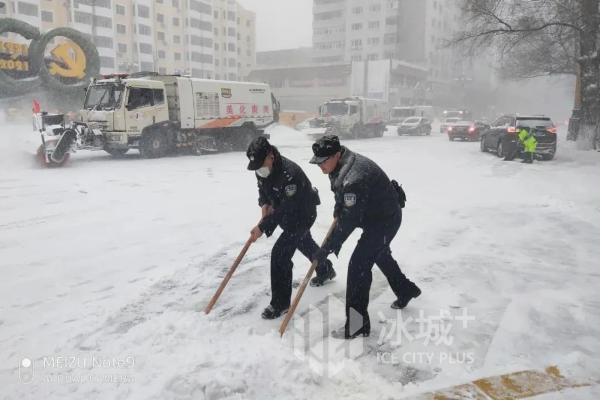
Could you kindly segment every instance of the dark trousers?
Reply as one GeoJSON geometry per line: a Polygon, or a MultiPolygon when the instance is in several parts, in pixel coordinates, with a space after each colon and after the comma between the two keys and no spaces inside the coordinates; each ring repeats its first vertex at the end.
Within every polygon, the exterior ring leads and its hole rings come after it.
{"type": "Polygon", "coordinates": [[[378,224],[364,228],[362,235],[350,259],[347,280],[346,307],[346,328],[352,334],[357,332],[362,326],[370,332],[370,321],[368,313],[369,295],[372,279],[372,270],[374,263],[378,266],[388,281],[394,293],[399,298],[406,285],[410,282],[402,272],[398,264],[391,254],[390,244],[400,228],[402,220],[402,213],[400,208],[399,213],[393,217],[378,224]]]}
{"type": "MultiPolygon", "coordinates": [[[[283,309],[289,307],[291,303],[293,272],[292,274],[293,264],[292,259],[297,249],[312,263],[314,255],[320,247],[313,239],[310,230],[316,219],[316,210],[309,218],[306,224],[294,230],[287,230],[283,231],[273,247],[271,255],[271,290],[272,296],[271,305],[276,309],[283,309]]],[[[325,273],[329,265],[325,263],[316,266],[317,274],[325,273]]]]}

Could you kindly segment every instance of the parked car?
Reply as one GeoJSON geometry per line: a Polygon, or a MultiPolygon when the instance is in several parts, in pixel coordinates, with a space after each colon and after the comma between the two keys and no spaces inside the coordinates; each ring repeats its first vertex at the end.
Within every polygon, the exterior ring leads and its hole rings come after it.
{"type": "Polygon", "coordinates": [[[447,128],[448,137],[450,141],[459,138],[463,140],[475,141],[479,141],[481,137],[482,132],[486,129],[486,125],[479,121],[459,121],[453,125],[447,128]]]}
{"type": "Polygon", "coordinates": [[[552,160],[557,150],[557,131],[556,126],[550,118],[546,116],[536,116],[506,115],[494,121],[481,137],[481,151],[486,152],[491,150],[496,152],[499,157],[504,157],[516,148],[519,154],[523,151],[523,145],[518,139],[519,132],[524,128],[532,130],[538,142],[535,154],[540,156],[545,160],[552,160]]]}
{"type": "Polygon", "coordinates": [[[456,118],[452,117],[454,118],[448,118],[442,121],[441,125],[440,126],[440,133],[443,133],[447,131],[448,127],[452,126],[455,123],[460,121],[460,118],[456,118]]]}
{"type": "Polygon", "coordinates": [[[398,136],[406,134],[413,135],[430,135],[432,128],[430,119],[426,118],[415,117],[411,117],[403,121],[398,127],[398,136]]]}

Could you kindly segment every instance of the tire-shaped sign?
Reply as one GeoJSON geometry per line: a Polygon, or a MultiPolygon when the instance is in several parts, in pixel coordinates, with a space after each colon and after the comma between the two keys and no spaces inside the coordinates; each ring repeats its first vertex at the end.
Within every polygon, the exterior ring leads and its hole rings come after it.
{"type": "Polygon", "coordinates": [[[21,80],[12,78],[0,69],[0,89],[4,89],[8,92],[14,94],[24,94],[41,85],[52,91],[67,94],[81,93],[81,89],[88,86],[91,78],[97,78],[100,72],[100,59],[98,51],[87,35],[71,28],[56,28],[40,33],[39,29],[25,22],[7,18],[0,20],[0,34],[7,32],[16,33],[31,41],[28,52],[29,70],[34,78],[21,80]],[[45,51],[47,44],[55,37],[64,37],[72,41],[78,48],[72,48],[66,45],[58,46],[54,51],[60,54],[52,54],[56,56],[63,56],[62,60],[66,61],[66,68],[55,63],[46,66],[45,51]],[[56,75],[67,76],[76,82],[71,84],[57,79],[56,75]],[[74,51],[76,57],[75,61],[67,55],[67,51],[74,51]]]}

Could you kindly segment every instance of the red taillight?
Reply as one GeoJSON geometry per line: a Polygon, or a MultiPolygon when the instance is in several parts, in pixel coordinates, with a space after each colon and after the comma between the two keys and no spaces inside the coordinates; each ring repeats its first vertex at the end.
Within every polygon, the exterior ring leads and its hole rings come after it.
{"type": "Polygon", "coordinates": [[[507,133],[512,134],[518,134],[518,130],[514,127],[513,126],[509,126],[507,129],[507,133]]]}
{"type": "Polygon", "coordinates": [[[555,127],[551,128],[549,128],[546,130],[550,133],[557,134],[557,128],[555,127]]]}
{"type": "Polygon", "coordinates": [[[473,126],[471,126],[468,131],[469,132],[471,133],[474,132],[476,128],[473,126]]]}

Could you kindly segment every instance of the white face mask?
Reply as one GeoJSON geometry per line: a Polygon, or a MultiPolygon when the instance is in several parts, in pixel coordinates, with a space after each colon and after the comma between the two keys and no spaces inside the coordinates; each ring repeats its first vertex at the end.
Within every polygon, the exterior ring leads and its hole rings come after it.
{"type": "Polygon", "coordinates": [[[270,174],[271,173],[269,169],[269,167],[261,167],[260,169],[256,170],[256,174],[261,177],[263,178],[267,178],[270,174]]]}

